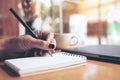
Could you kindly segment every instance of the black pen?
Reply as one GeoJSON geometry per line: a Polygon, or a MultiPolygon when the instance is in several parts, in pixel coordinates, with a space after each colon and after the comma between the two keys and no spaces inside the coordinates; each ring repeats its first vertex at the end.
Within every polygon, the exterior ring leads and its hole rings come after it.
{"type": "MultiPolygon", "coordinates": [[[[25,23],[23,19],[19,17],[17,13],[11,8],[9,9],[12,13],[18,20],[29,32],[29,34],[33,37],[37,39],[38,38],[28,25],[25,23]]],[[[48,54],[52,56],[52,54],[50,53],[48,54]]]]}
{"type": "Polygon", "coordinates": [[[15,11],[11,8],[9,9],[18,20],[30,33],[31,36],[35,38],[38,38],[31,29],[24,21],[23,19],[19,17],[15,11]]]}

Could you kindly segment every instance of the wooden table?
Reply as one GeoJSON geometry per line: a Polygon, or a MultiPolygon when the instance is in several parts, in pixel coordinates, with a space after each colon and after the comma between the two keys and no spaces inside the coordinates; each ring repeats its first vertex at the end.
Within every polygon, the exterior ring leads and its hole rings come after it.
{"type": "MultiPolygon", "coordinates": [[[[7,69],[5,65],[4,66],[4,62],[0,62],[0,80],[120,80],[120,66],[119,64],[115,64],[104,62],[89,60],[87,61],[87,65],[85,65],[81,66],[68,69],[57,71],[47,73],[34,75],[30,76],[22,77],[15,76],[11,71],[12,70],[7,69]]],[[[0,39],[3,38],[9,38],[7,37],[0,37],[0,39]]]]}
{"type": "Polygon", "coordinates": [[[87,63],[87,65],[85,65],[81,66],[68,69],[57,71],[47,73],[34,75],[30,76],[22,77],[18,77],[11,74],[13,72],[9,73],[10,71],[4,68],[4,63],[2,62],[0,62],[0,80],[120,80],[120,66],[119,64],[115,64],[104,62],[95,61],[91,60],[88,60],[87,63]]]}

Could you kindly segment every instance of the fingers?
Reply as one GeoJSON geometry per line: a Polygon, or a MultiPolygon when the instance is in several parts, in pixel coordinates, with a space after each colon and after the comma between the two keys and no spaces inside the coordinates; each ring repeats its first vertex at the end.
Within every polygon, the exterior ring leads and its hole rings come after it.
{"type": "Polygon", "coordinates": [[[35,34],[38,36],[39,40],[35,40],[33,44],[35,44],[34,47],[37,48],[41,49],[40,52],[35,52],[34,55],[37,56],[43,56],[47,54],[50,54],[48,55],[52,54],[51,50],[52,52],[56,47],[56,40],[54,38],[54,34],[52,32],[44,31],[35,31],[35,34]]]}
{"type": "Polygon", "coordinates": [[[47,55],[51,54],[51,52],[46,50],[40,50],[40,52],[39,53],[35,52],[34,51],[34,55],[35,57],[40,56],[49,56],[47,55]]]}
{"type": "MultiPolygon", "coordinates": [[[[50,32],[46,35],[46,41],[47,41],[54,45],[55,49],[56,47],[56,40],[54,38],[54,34],[50,32]]],[[[52,57],[52,51],[54,50],[49,50],[43,55],[51,55],[52,57]]]]}
{"type": "Polygon", "coordinates": [[[46,35],[46,40],[50,42],[54,39],[54,34],[50,32],[51,33],[48,33],[47,37],[46,35]]]}
{"type": "Polygon", "coordinates": [[[35,33],[38,37],[40,39],[45,40],[50,42],[52,38],[53,40],[54,38],[54,34],[52,32],[44,31],[35,31],[35,33]]]}
{"type": "Polygon", "coordinates": [[[44,33],[43,37],[44,35],[46,37],[46,41],[50,42],[50,43],[55,45],[56,47],[56,40],[54,38],[54,34],[52,32],[48,32],[46,31],[42,33],[44,33]]]}
{"type": "Polygon", "coordinates": [[[33,47],[33,48],[37,48],[45,50],[51,50],[55,49],[55,45],[50,43],[47,41],[35,39],[32,41],[33,47]]]}
{"type": "Polygon", "coordinates": [[[40,40],[46,41],[50,42],[48,43],[51,44],[55,45],[56,48],[56,40],[54,38],[54,34],[52,32],[44,31],[35,31],[35,33],[38,37],[40,40]]]}

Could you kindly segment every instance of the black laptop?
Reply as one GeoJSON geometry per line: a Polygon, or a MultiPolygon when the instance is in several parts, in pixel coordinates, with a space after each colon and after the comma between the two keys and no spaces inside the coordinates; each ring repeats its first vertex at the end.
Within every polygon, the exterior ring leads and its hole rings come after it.
{"type": "Polygon", "coordinates": [[[89,46],[81,47],[66,49],[62,49],[62,51],[69,52],[80,55],[84,55],[85,56],[89,59],[92,59],[101,61],[105,61],[109,62],[116,63],[120,64],[120,46],[106,45],[96,45],[94,46],[89,46]]]}

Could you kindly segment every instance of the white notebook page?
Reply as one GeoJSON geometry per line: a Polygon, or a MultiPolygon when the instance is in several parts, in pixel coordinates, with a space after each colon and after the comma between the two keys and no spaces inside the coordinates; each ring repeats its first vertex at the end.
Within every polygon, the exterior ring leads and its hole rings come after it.
{"type": "Polygon", "coordinates": [[[53,54],[52,58],[51,56],[43,57],[30,57],[26,58],[10,59],[5,61],[5,63],[17,72],[19,73],[17,74],[26,74],[40,71],[44,71],[48,70],[53,69],[64,67],[66,67],[72,65],[80,64],[86,62],[86,57],[82,56],[74,56],[58,53],[54,54],[53,54]]]}

